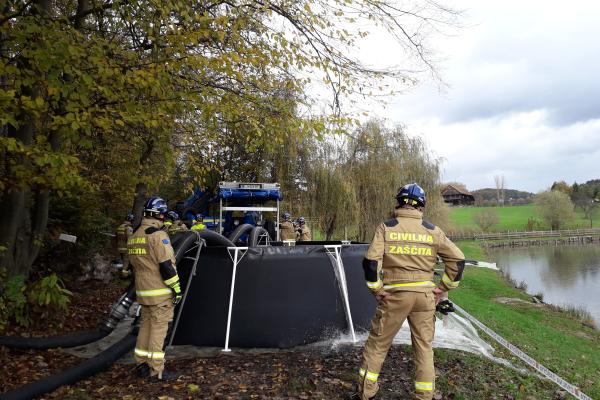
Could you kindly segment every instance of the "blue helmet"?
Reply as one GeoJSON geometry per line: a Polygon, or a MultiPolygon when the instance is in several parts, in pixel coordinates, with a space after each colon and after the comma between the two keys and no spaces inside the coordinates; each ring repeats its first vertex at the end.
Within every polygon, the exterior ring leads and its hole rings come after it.
{"type": "Polygon", "coordinates": [[[125,220],[129,222],[133,222],[135,219],[135,215],[132,213],[128,213],[125,220]]]}
{"type": "Polygon", "coordinates": [[[158,217],[163,215],[167,213],[168,208],[166,202],[162,198],[154,196],[149,199],[146,203],[144,207],[144,212],[146,216],[158,217]]]}
{"type": "Polygon", "coordinates": [[[284,212],[283,215],[283,220],[285,221],[289,221],[291,217],[291,214],[288,212],[284,212]]]}
{"type": "Polygon", "coordinates": [[[170,220],[175,221],[179,220],[179,215],[174,211],[169,211],[167,214],[167,218],[172,219],[170,220]]]}
{"type": "Polygon", "coordinates": [[[203,221],[204,217],[205,216],[201,213],[197,213],[199,214],[196,214],[195,219],[198,221],[203,221]]]}
{"type": "Polygon", "coordinates": [[[424,190],[416,183],[406,185],[401,188],[396,196],[397,201],[401,205],[407,204],[409,205],[416,206],[425,207],[426,203],[426,195],[424,190]]]}
{"type": "Polygon", "coordinates": [[[297,222],[300,224],[305,224],[305,218],[302,216],[298,218],[297,222]]]}

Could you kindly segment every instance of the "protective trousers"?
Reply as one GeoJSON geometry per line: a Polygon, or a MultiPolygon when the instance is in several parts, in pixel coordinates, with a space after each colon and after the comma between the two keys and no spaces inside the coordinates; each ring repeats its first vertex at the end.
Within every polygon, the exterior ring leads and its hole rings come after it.
{"type": "Polygon", "coordinates": [[[435,374],[434,369],[432,343],[434,335],[435,323],[434,315],[435,311],[435,300],[432,292],[395,291],[390,293],[390,296],[380,302],[373,319],[369,337],[365,345],[362,364],[359,374],[359,391],[362,400],[373,399],[379,388],[377,381],[381,368],[393,340],[406,318],[410,327],[415,366],[415,394],[414,399],[423,400],[431,400],[433,396],[435,374]]]}
{"type": "Polygon", "coordinates": [[[135,351],[135,360],[137,364],[146,363],[150,366],[151,376],[157,375],[161,376],[164,369],[165,355],[164,351],[165,343],[165,338],[168,332],[169,324],[173,320],[174,308],[171,298],[163,302],[156,305],[141,305],[141,324],[137,339],[135,351]]]}

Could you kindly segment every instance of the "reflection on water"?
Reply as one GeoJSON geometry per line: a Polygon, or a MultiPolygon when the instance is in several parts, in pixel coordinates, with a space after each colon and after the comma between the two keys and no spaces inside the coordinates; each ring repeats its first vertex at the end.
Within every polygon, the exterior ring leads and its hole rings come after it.
{"type": "Polygon", "coordinates": [[[517,282],[525,281],[527,285],[527,292],[533,294],[542,292],[545,302],[562,306],[569,305],[584,308],[590,312],[600,326],[600,245],[586,245],[584,246],[547,246],[512,249],[508,248],[494,250],[491,254],[498,263],[499,267],[510,274],[517,282]]]}

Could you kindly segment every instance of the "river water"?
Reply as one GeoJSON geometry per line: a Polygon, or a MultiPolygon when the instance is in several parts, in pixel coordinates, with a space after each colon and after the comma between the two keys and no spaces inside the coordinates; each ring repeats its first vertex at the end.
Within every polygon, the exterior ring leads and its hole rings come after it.
{"type": "Polygon", "coordinates": [[[492,250],[490,254],[497,263],[499,268],[509,273],[516,282],[524,281],[527,285],[527,292],[531,294],[542,293],[544,302],[562,306],[572,306],[584,308],[591,313],[596,322],[600,327],[600,245],[566,246],[547,246],[523,248],[505,248],[492,250]]]}

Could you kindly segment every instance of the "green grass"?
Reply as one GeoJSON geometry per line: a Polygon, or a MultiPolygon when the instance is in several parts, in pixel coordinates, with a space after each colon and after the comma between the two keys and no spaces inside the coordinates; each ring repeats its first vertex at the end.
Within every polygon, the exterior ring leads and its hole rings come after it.
{"type": "MultiPolygon", "coordinates": [[[[452,207],[450,210],[450,220],[457,228],[468,229],[479,231],[480,229],[473,221],[473,216],[480,211],[487,209],[494,209],[498,215],[499,223],[493,226],[490,230],[499,232],[512,231],[522,231],[526,229],[527,222],[529,218],[533,218],[541,222],[541,229],[549,229],[549,227],[536,212],[533,205],[524,205],[520,206],[492,207],[452,207]]],[[[590,228],[589,220],[585,219],[581,211],[576,209],[576,219],[569,222],[565,228],[569,229],[584,228],[590,228]]],[[[593,227],[600,227],[600,206],[596,211],[593,220],[593,227]]]]}
{"type": "MultiPolygon", "coordinates": [[[[530,296],[506,283],[504,279],[497,271],[481,268],[467,267],[459,289],[450,292],[450,298],[485,324],[537,360],[572,383],[581,387],[585,393],[594,398],[600,398],[600,381],[597,376],[600,369],[600,333],[588,327],[583,326],[580,321],[565,312],[544,306],[537,306],[529,302],[530,296]],[[510,297],[525,300],[526,302],[503,304],[493,301],[497,297],[510,297]]],[[[482,249],[477,250],[474,242],[464,241],[457,243],[463,250],[467,258],[486,259],[483,257],[474,257],[482,254],[482,249]]],[[[491,342],[491,338],[482,333],[484,339],[491,342]]]]}

